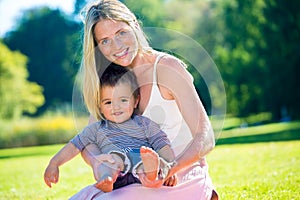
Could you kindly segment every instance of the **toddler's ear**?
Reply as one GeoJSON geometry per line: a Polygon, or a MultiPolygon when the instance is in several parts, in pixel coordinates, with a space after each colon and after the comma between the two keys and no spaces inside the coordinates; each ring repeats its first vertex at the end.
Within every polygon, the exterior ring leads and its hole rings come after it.
{"type": "Polygon", "coordinates": [[[139,107],[138,106],[138,104],[140,100],[140,95],[138,95],[135,101],[134,109],[135,108],[139,107]]]}

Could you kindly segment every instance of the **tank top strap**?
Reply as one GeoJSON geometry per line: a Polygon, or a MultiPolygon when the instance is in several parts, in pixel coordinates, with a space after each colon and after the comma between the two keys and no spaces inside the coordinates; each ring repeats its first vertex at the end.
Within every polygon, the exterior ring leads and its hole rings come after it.
{"type": "Polygon", "coordinates": [[[156,59],[154,64],[153,75],[153,84],[157,84],[157,65],[159,61],[162,57],[166,55],[167,54],[164,54],[162,53],[158,55],[156,59]]]}

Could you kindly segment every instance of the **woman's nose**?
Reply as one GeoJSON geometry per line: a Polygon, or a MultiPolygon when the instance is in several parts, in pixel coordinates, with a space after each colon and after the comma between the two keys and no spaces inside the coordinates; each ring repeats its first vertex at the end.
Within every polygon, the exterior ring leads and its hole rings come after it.
{"type": "Polygon", "coordinates": [[[120,49],[122,47],[123,43],[123,41],[117,37],[116,36],[113,40],[113,45],[115,49],[120,49]]]}

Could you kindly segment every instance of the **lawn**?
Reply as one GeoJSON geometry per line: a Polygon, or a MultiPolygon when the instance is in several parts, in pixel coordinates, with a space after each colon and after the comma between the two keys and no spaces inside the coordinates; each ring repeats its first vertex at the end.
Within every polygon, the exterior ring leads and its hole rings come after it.
{"type": "MultiPolygon", "coordinates": [[[[218,145],[208,156],[208,161],[210,165],[210,173],[213,179],[215,185],[222,199],[226,200],[243,199],[264,199],[268,200],[278,199],[282,200],[287,199],[300,199],[300,193],[299,189],[300,183],[300,140],[293,141],[256,143],[246,144],[218,145]]],[[[0,150],[0,199],[65,199],[78,191],[85,186],[93,183],[92,173],[90,169],[79,156],[59,169],[61,174],[59,183],[51,189],[46,186],[43,181],[43,172],[49,160],[54,153],[61,148],[61,145],[50,145],[52,146],[31,147],[0,150]]]]}
{"type": "Polygon", "coordinates": [[[300,147],[300,140],[296,141],[243,144],[235,145],[221,145],[216,147],[208,156],[208,161],[210,165],[210,174],[219,193],[220,193],[221,199],[227,200],[285,200],[300,199],[300,147]]]}
{"type": "Polygon", "coordinates": [[[65,199],[78,191],[85,186],[93,182],[92,174],[89,168],[79,156],[73,160],[61,167],[60,172],[60,182],[51,189],[44,184],[43,177],[44,170],[47,165],[49,160],[62,146],[60,145],[51,145],[53,146],[32,147],[9,149],[1,150],[0,153],[0,197],[1,200],[14,199],[28,199],[33,200],[44,199],[65,199]]]}

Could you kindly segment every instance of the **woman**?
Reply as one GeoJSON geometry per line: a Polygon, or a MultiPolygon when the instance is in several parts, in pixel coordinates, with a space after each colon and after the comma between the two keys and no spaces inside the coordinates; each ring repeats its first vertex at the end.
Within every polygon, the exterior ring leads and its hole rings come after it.
{"type": "MultiPolygon", "coordinates": [[[[207,115],[193,84],[193,79],[186,69],[185,64],[173,56],[151,49],[134,14],[123,4],[116,0],[102,0],[87,5],[85,9],[85,20],[82,69],[84,74],[83,87],[84,99],[91,116],[90,121],[102,118],[97,108],[99,96],[99,77],[104,69],[112,62],[133,70],[137,77],[141,96],[139,106],[139,113],[160,124],[161,129],[165,131],[171,141],[176,154],[175,162],[168,166],[166,179],[150,181],[145,177],[141,179],[142,185],[133,184],[109,193],[103,193],[92,185],[87,187],[71,198],[76,199],[154,199],[219,199],[214,190],[207,169],[207,164],[205,160],[205,155],[212,150],[215,144],[213,131],[207,115]],[[175,174],[178,176],[178,185],[174,187],[162,187],[163,181],[175,174]]],[[[109,155],[100,155],[95,145],[90,145],[83,152],[83,156],[86,162],[92,166],[96,179],[97,177],[97,168],[101,162],[106,161],[114,162],[109,155]]]]}

